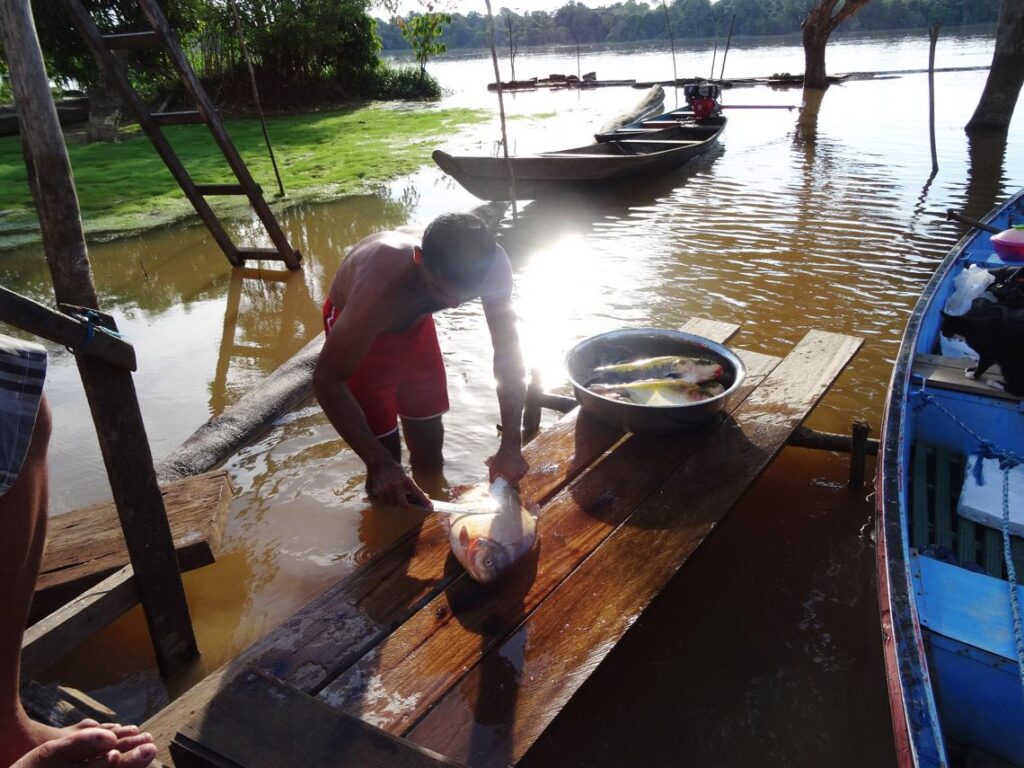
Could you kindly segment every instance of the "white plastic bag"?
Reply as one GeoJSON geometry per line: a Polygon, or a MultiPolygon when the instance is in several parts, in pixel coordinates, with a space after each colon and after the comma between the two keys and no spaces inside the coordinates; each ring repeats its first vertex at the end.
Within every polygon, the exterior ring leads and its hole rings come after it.
{"type": "Polygon", "coordinates": [[[995,280],[995,276],[987,270],[977,265],[971,264],[955,278],[953,292],[946,301],[943,311],[948,315],[963,315],[970,309],[973,301],[981,295],[995,280]]]}

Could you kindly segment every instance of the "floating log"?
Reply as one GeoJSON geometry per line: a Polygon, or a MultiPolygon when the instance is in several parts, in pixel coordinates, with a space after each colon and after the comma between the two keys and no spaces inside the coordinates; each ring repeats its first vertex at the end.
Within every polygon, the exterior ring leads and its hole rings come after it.
{"type": "MultiPolygon", "coordinates": [[[[50,518],[46,547],[37,584],[32,613],[33,620],[49,613],[68,600],[130,562],[114,504],[107,501],[50,518]]],[[[167,511],[178,562],[181,570],[190,570],[214,562],[232,496],[227,473],[222,470],[168,484],[160,488],[167,511]]]]}

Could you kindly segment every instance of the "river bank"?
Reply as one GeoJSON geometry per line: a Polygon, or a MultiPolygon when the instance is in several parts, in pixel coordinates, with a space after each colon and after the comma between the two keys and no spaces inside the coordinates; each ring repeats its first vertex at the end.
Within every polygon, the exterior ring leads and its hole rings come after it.
{"type": "MultiPolygon", "coordinates": [[[[367,191],[380,184],[414,171],[425,163],[438,140],[461,127],[488,119],[486,110],[466,108],[444,108],[432,103],[388,102],[331,111],[271,117],[266,120],[286,194],[281,198],[257,119],[227,119],[227,129],[275,212],[303,203],[323,201],[367,191]]],[[[114,144],[80,144],[69,134],[68,145],[86,236],[90,241],[107,240],[166,226],[194,215],[194,211],[146,137],[134,125],[114,144]]],[[[29,192],[19,137],[0,137],[0,251],[39,240],[38,222],[29,192]]],[[[204,125],[170,126],[164,132],[196,183],[224,183],[233,181],[230,170],[204,125]]],[[[236,218],[247,216],[248,203],[222,198],[212,204],[219,215],[236,218]]]]}

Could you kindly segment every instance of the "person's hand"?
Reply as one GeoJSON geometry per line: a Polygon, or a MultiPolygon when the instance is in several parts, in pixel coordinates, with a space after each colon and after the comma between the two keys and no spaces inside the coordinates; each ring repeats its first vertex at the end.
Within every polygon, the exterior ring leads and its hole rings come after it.
{"type": "Polygon", "coordinates": [[[529,468],[520,448],[509,445],[509,446],[502,445],[496,453],[485,461],[489,469],[489,478],[492,483],[500,476],[509,481],[513,486],[517,487],[529,468]]]}
{"type": "Polygon", "coordinates": [[[413,507],[429,510],[433,507],[430,500],[426,495],[406,473],[398,463],[392,461],[368,470],[367,491],[371,499],[390,506],[395,506],[404,508],[413,507]]]}

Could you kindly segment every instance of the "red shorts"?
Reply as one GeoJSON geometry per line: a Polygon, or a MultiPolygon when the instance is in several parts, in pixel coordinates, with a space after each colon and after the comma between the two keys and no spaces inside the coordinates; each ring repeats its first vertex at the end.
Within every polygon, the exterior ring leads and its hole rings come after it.
{"type": "MultiPolygon", "coordinates": [[[[405,331],[379,334],[355,372],[347,381],[347,385],[362,409],[373,434],[381,438],[397,429],[399,416],[404,419],[425,419],[440,416],[449,409],[446,375],[432,316],[428,315],[405,331]]],[[[324,330],[329,333],[337,314],[329,299],[323,306],[324,330]]]]}

